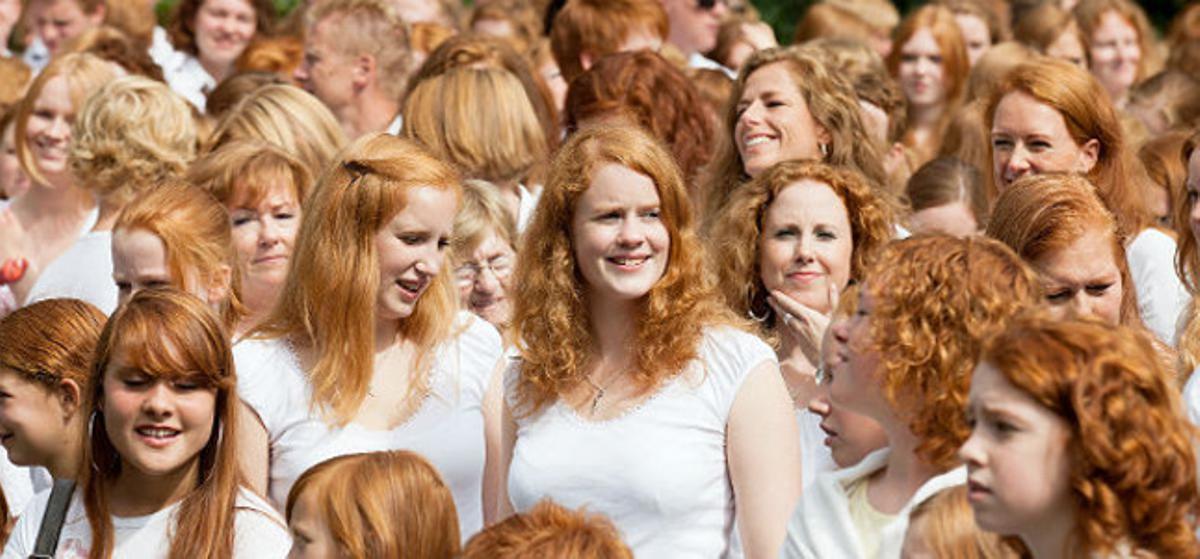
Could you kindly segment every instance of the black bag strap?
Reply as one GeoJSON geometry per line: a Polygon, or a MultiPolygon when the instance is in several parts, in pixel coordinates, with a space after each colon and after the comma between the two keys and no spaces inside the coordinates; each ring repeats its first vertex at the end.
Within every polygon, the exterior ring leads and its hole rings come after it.
{"type": "Polygon", "coordinates": [[[74,480],[54,480],[46,510],[41,522],[35,545],[34,551],[29,559],[53,559],[56,551],[68,508],[75,486],[74,480]]]}

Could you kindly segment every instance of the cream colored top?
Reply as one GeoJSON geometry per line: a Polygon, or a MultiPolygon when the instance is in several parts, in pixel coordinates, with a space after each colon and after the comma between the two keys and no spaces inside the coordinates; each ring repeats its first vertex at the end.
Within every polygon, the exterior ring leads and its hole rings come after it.
{"type": "Polygon", "coordinates": [[[879,512],[869,503],[868,494],[869,476],[858,479],[847,485],[848,510],[850,517],[867,557],[878,557],[882,534],[884,527],[894,521],[897,515],[892,515],[879,512]]]}

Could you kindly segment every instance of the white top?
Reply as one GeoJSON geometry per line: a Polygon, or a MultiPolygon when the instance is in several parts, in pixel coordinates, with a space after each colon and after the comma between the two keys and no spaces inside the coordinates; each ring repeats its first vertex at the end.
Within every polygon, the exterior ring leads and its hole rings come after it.
{"type": "Polygon", "coordinates": [[[397,113],[386,129],[386,133],[395,136],[400,136],[403,129],[403,117],[401,113],[397,113]]]}
{"type": "Polygon", "coordinates": [[[1196,368],[1190,375],[1183,388],[1182,397],[1188,417],[1194,425],[1200,426],[1200,377],[1200,368],[1196,368]]]}
{"type": "MultiPolygon", "coordinates": [[[[730,541],[735,531],[734,500],[726,457],[726,427],[733,402],[750,370],[764,363],[777,361],[773,350],[754,335],[727,327],[706,330],[696,359],[639,406],[618,417],[602,421],[587,421],[560,400],[535,415],[517,419],[516,439],[507,483],[511,502],[517,511],[527,511],[545,497],[571,509],[583,507],[610,517],[637,558],[695,558],[738,557],[730,541]]],[[[516,359],[505,372],[506,400],[510,408],[516,410],[515,389],[522,361],[516,359]]]]}
{"type": "Polygon", "coordinates": [[[522,184],[518,184],[519,206],[517,220],[517,230],[518,234],[523,233],[528,226],[531,220],[542,193],[542,189],[539,185],[531,189],[522,184]]]}
{"type": "Polygon", "coordinates": [[[216,80],[204,69],[197,58],[184,52],[176,51],[160,64],[163,71],[164,79],[171,89],[195,106],[200,112],[204,112],[206,105],[206,96],[217,84],[216,80]]]}
{"type": "Polygon", "coordinates": [[[1147,327],[1164,343],[1174,346],[1178,322],[1191,297],[1176,273],[1174,266],[1176,243],[1170,236],[1155,228],[1147,228],[1140,232],[1127,246],[1127,259],[1138,301],[1139,312],[1147,327]]]}
{"type": "Polygon", "coordinates": [[[51,55],[45,44],[40,37],[35,35],[33,39],[25,49],[22,54],[22,60],[32,71],[35,76],[50,62],[51,55]]]}
{"type": "Polygon", "coordinates": [[[706,57],[697,51],[689,57],[687,61],[689,68],[697,69],[718,70],[722,72],[731,79],[736,80],[737,76],[736,72],[713,60],[706,57]]]}
{"type": "Polygon", "coordinates": [[[0,446],[0,484],[10,517],[15,518],[19,516],[35,494],[34,480],[33,475],[34,468],[19,466],[12,463],[7,457],[7,450],[0,446]]]}
{"type": "MultiPolygon", "coordinates": [[[[787,534],[780,557],[784,559],[802,558],[806,559],[865,558],[856,527],[851,518],[846,488],[855,481],[871,475],[886,465],[890,449],[885,448],[872,452],[852,467],[820,475],[803,493],[799,504],[789,522],[787,534]]],[[[908,525],[909,513],[916,506],[945,488],[966,484],[966,466],[961,466],[927,480],[896,515],[895,519],[879,535],[879,559],[898,559],[908,525]]]]}
{"type": "MultiPolygon", "coordinates": [[[[291,545],[290,537],[282,519],[265,501],[248,490],[241,489],[237,498],[233,557],[250,559],[286,557],[291,545]]],[[[179,502],[153,514],[137,517],[112,517],[114,532],[114,547],[112,557],[149,559],[169,556],[171,533],[174,529],[173,517],[179,508],[179,502]]],[[[76,487],[64,523],[55,557],[59,559],[86,559],[90,550],[92,536],[81,496],[81,488],[76,487]]],[[[26,559],[33,552],[40,524],[48,503],[50,491],[43,491],[34,497],[26,513],[18,521],[4,549],[2,559],[26,559]]]]}
{"type": "Polygon", "coordinates": [[[27,298],[26,305],[42,300],[54,298],[74,298],[90,303],[109,316],[117,308],[118,290],[113,279],[113,267],[111,251],[112,235],[110,231],[94,231],[85,235],[63,255],[53,261],[39,276],[27,298]]]}
{"type": "Polygon", "coordinates": [[[830,448],[823,443],[827,435],[820,427],[821,417],[806,409],[798,409],[795,414],[799,428],[802,463],[802,487],[807,488],[816,478],[818,474],[837,470],[837,463],[833,460],[830,448]]]}
{"type": "Polygon", "coordinates": [[[501,337],[491,325],[467,312],[460,312],[456,320],[459,332],[436,351],[430,379],[432,393],[410,419],[391,430],[373,430],[352,422],[341,428],[324,422],[321,411],[313,409],[311,385],[290,344],[282,340],[243,340],[233,350],[239,378],[238,394],[258,415],[269,433],[270,449],[269,497],[282,510],[292,486],[303,472],[322,461],[347,454],[402,449],[415,451],[430,461],[453,492],[463,541],[483,528],[482,482],[485,462],[484,422],[481,404],[492,373],[502,354],[501,337]]]}
{"type": "Polygon", "coordinates": [[[161,26],[157,25],[153,28],[151,45],[147,51],[153,61],[162,68],[166,66],[176,55],[177,51],[169,40],[168,33],[161,26]]]}

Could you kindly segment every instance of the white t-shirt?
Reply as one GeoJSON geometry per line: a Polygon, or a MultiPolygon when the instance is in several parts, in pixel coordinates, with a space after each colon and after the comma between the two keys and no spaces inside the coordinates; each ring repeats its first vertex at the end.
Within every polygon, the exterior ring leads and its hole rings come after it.
{"type": "Polygon", "coordinates": [[[196,57],[181,51],[176,51],[160,64],[166,82],[172,90],[188,101],[201,112],[205,111],[207,94],[216,87],[217,81],[205,70],[196,57]]]}
{"type": "Polygon", "coordinates": [[[823,443],[827,435],[820,427],[821,417],[806,409],[797,409],[796,414],[797,423],[799,427],[802,464],[802,487],[806,488],[815,480],[817,475],[822,473],[836,470],[837,466],[832,457],[830,448],[823,443]]]}
{"type": "Polygon", "coordinates": [[[110,231],[94,231],[85,235],[64,254],[52,262],[39,276],[27,298],[26,305],[42,300],[54,298],[74,298],[90,303],[109,315],[117,308],[118,290],[113,280],[112,246],[112,235],[110,231]]]}
{"type": "Polygon", "coordinates": [[[1177,327],[1180,316],[1190,300],[1190,296],[1176,273],[1174,266],[1176,243],[1172,238],[1158,229],[1148,228],[1137,234],[1127,248],[1127,259],[1138,301],[1139,313],[1146,325],[1160,341],[1174,347],[1177,327]]]}
{"type": "MultiPolygon", "coordinates": [[[[268,503],[248,490],[242,489],[237,496],[233,558],[257,559],[286,557],[291,547],[291,540],[284,522],[268,503]]],[[[114,545],[112,557],[147,559],[168,557],[175,514],[179,507],[179,502],[153,514],[137,517],[112,517],[114,533],[114,545]]],[[[77,487],[69,505],[55,555],[56,559],[87,559],[92,541],[91,530],[82,501],[81,488],[77,487]]],[[[44,491],[35,495],[26,512],[18,521],[4,549],[3,559],[27,559],[34,549],[41,522],[47,507],[50,491],[44,491]]]]}
{"type": "MultiPolygon", "coordinates": [[[[559,400],[533,416],[519,418],[508,481],[510,499],[516,511],[526,511],[545,497],[569,508],[583,507],[610,517],[637,558],[707,558],[739,556],[731,542],[734,532],[735,504],[727,465],[726,428],[733,402],[750,371],[765,362],[776,362],[774,351],[756,336],[726,326],[705,331],[696,359],[644,402],[619,417],[601,421],[587,421],[559,400]]],[[[505,372],[506,402],[516,410],[515,389],[522,361],[516,359],[505,372]]]]}
{"type": "Polygon", "coordinates": [[[400,449],[415,451],[430,461],[453,492],[463,541],[483,528],[482,482],[485,462],[485,446],[482,402],[491,374],[502,355],[501,337],[491,325],[467,312],[459,312],[456,322],[457,334],[436,351],[431,374],[431,394],[409,420],[391,430],[373,430],[351,422],[341,428],[324,422],[321,412],[313,409],[311,386],[291,346],[284,340],[243,340],[233,350],[239,378],[238,394],[258,415],[269,433],[270,447],[269,497],[282,510],[292,486],[303,472],[322,461],[347,454],[400,449]]]}
{"type": "MultiPolygon", "coordinates": [[[[12,463],[7,457],[7,451],[0,446],[0,484],[10,517],[17,518],[28,504],[36,492],[34,485],[34,468],[19,466],[12,463]]],[[[35,468],[43,471],[43,468],[35,468]]]]}
{"type": "Polygon", "coordinates": [[[542,187],[535,187],[531,189],[522,184],[518,184],[519,203],[517,221],[517,230],[519,234],[524,232],[532,218],[542,193],[542,187]]]}

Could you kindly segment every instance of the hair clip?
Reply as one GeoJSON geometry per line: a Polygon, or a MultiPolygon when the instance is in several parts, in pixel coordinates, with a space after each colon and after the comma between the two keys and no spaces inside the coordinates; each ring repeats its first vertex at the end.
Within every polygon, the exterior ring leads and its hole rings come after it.
{"type": "Polygon", "coordinates": [[[373,170],[367,165],[357,160],[350,160],[343,163],[343,167],[352,175],[354,180],[356,180],[364,176],[373,172],[373,170]]]}

